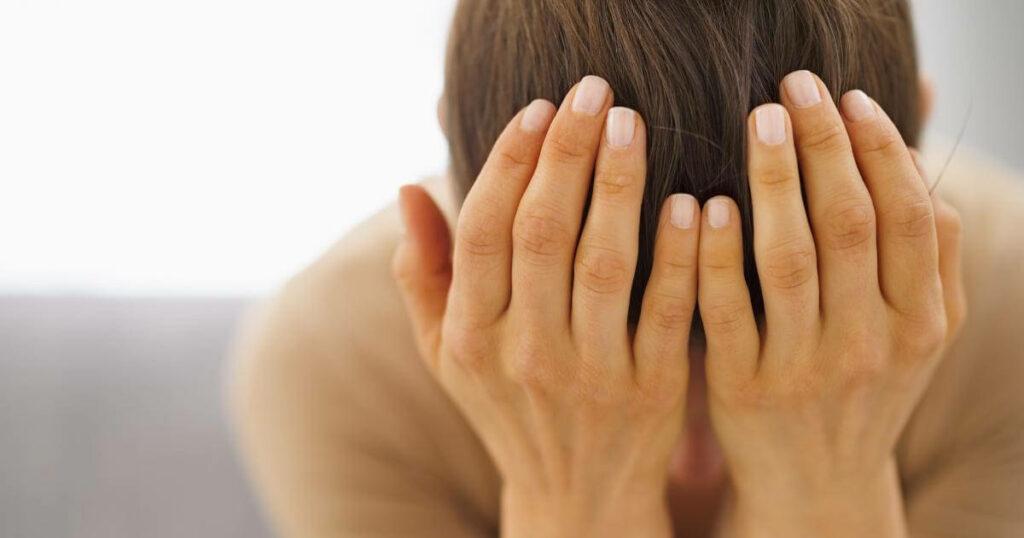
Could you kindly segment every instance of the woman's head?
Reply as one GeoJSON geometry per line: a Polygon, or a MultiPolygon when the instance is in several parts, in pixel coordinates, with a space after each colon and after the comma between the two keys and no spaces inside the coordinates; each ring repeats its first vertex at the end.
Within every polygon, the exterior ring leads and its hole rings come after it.
{"type": "MultiPolygon", "coordinates": [[[[754,106],[779,99],[778,83],[789,72],[805,68],[819,74],[835,96],[856,88],[866,90],[891,116],[910,145],[916,144],[920,129],[916,56],[908,0],[488,0],[459,0],[449,45],[444,108],[454,178],[463,195],[468,191],[507,120],[536,97],[558,102],[571,86],[590,73],[607,79],[615,92],[616,104],[638,110],[645,118],[649,131],[648,181],[643,206],[639,262],[631,312],[636,313],[649,270],[659,208],[668,195],[678,192],[692,193],[702,201],[720,193],[737,199],[744,213],[749,261],[751,256],[750,205],[745,172],[746,117],[754,106]]],[[[746,273],[756,304],[761,302],[752,260],[746,273]]]]}

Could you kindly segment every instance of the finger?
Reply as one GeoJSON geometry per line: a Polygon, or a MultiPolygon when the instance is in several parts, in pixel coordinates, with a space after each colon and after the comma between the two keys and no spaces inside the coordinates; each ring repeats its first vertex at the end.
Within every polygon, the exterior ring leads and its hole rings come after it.
{"type": "Polygon", "coordinates": [[[587,346],[604,349],[611,345],[623,346],[628,344],[627,320],[638,249],[641,204],[646,176],[646,136],[644,122],[633,110],[613,107],[608,113],[604,139],[598,155],[590,204],[577,250],[573,278],[572,323],[575,334],[580,335],[587,346]]]}
{"type": "Polygon", "coordinates": [[[425,360],[432,366],[436,363],[442,320],[445,314],[448,292],[452,277],[450,258],[451,243],[448,226],[442,213],[426,191],[420,186],[404,186],[399,192],[399,207],[406,235],[400,244],[393,260],[392,271],[398,284],[410,318],[418,347],[425,360]]]}
{"type": "Polygon", "coordinates": [[[887,302],[898,312],[918,319],[941,307],[941,283],[938,277],[938,249],[934,208],[926,186],[898,129],[881,108],[862,91],[851,91],[842,98],[841,106],[858,164],[873,201],[878,223],[878,250],[881,291],[887,302]]]}
{"type": "Polygon", "coordinates": [[[764,299],[768,335],[778,330],[782,334],[794,334],[798,331],[816,326],[819,316],[819,288],[815,247],[802,197],[799,170],[788,114],[782,105],[770,104],[758,108],[751,115],[749,123],[749,180],[753,206],[755,256],[764,299]]]}
{"type": "Polygon", "coordinates": [[[742,235],[738,209],[731,199],[724,197],[714,197],[705,204],[700,234],[698,273],[698,303],[707,343],[707,370],[710,382],[717,380],[735,381],[749,379],[756,373],[759,348],[759,336],[744,272],[742,235]]]}
{"type": "Polygon", "coordinates": [[[662,378],[679,382],[685,387],[685,377],[688,371],[687,356],[692,322],[696,305],[700,207],[696,199],[689,194],[676,194],[669,197],[662,210],[654,251],[653,267],[646,287],[634,341],[634,354],[636,362],[636,377],[641,386],[652,386],[662,378]]]}
{"type": "Polygon", "coordinates": [[[453,294],[452,307],[454,315],[475,325],[485,325],[500,316],[508,306],[511,290],[512,226],[517,206],[533,175],[545,135],[555,113],[555,105],[543,100],[537,100],[520,112],[508,125],[495,144],[480,174],[466,198],[461,209],[455,239],[453,294]]]}
{"type": "Polygon", "coordinates": [[[605,81],[597,77],[586,77],[569,93],[549,129],[535,173],[521,201],[513,223],[512,308],[543,326],[568,325],[571,296],[573,261],[581,224],[583,208],[592,180],[597,151],[600,144],[605,117],[612,101],[611,89],[605,81]]]}
{"type": "Polygon", "coordinates": [[[870,196],[860,176],[843,121],[827,89],[818,77],[806,71],[800,71],[787,76],[782,85],[783,102],[790,114],[818,257],[821,303],[823,314],[836,313],[863,315],[862,309],[854,307],[866,304],[872,290],[878,290],[875,218],[870,196]]]}
{"type": "Polygon", "coordinates": [[[936,194],[933,198],[936,216],[936,225],[939,247],[939,269],[943,293],[943,298],[947,320],[947,331],[949,340],[955,339],[967,316],[968,304],[963,282],[962,265],[962,223],[959,213],[936,194]]]}

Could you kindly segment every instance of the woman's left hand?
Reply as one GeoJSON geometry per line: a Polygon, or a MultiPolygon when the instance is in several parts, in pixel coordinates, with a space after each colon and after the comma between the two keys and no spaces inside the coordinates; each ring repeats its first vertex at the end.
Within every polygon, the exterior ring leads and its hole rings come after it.
{"type": "Polygon", "coordinates": [[[759,330],[744,281],[741,228],[736,204],[726,198],[715,198],[704,206],[699,259],[699,304],[707,338],[707,370],[712,421],[729,465],[734,491],[724,534],[731,536],[906,536],[901,497],[893,453],[899,436],[944,351],[961,324],[965,309],[960,274],[959,219],[951,208],[932,196],[895,125],[875,102],[859,91],[845,95],[839,112],[822,81],[808,72],[790,74],[782,85],[783,105],[767,104],[750,114],[749,173],[753,206],[755,255],[765,302],[765,325],[759,330]]]}

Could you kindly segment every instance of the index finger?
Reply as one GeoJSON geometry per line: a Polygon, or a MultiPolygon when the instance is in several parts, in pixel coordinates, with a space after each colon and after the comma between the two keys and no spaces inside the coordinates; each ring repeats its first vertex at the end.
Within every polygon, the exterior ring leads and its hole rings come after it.
{"type": "Polygon", "coordinates": [[[554,104],[544,100],[536,100],[518,114],[508,125],[495,144],[479,176],[464,201],[459,217],[455,237],[452,289],[450,311],[464,319],[483,324],[493,321],[507,308],[511,287],[511,230],[517,206],[533,175],[545,136],[555,113],[554,104]]]}

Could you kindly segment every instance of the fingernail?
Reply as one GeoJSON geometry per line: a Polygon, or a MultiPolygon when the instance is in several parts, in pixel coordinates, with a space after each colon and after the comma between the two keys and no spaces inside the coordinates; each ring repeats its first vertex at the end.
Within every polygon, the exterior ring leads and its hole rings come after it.
{"type": "Polygon", "coordinates": [[[606,127],[607,133],[606,135],[611,146],[617,148],[626,148],[630,146],[634,140],[636,121],[634,111],[627,108],[617,107],[611,109],[608,114],[606,127]]]}
{"type": "Polygon", "coordinates": [[[787,93],[790,99],[797,108],[807,108],[815,105],[823,101],[817,84],[812,74],[808,71],[799,71],[791,74],[784,81],[784,85],[787,93]]]}
{"type": "Polygon", "coordinates": [[[521,129],[527,132],[535,133],[542,131],[548,127],[554,115],[554,107],[550,102],[543,100],[534,100],[526,109],[521,120],[521,129]]]}
{"type": "Polygon", "coordinates": [[[725,199],[719,198],[714,198],[708,202],[708,222],[712,228],[719,229],[726,227],[729,223],[730,217],[730,208],[728,203],[725,199]]]}
{"type": "Polygon", "coordinates": [[[861,90],[854,90],[847,93],[841,100],[841,110],[848,120],[855,122],[865,121],[876,116],[876,109],[874,104],[870,98],[861,90]]]}
{"type": "Polygon", "coordinates": [[[786,140],[786,128],[784,108],[780,105],[775,104],[771,104],[758,108],[755,114],[755,123],[757,136],[761,143],[766,145],[773,146],[781,144],[786,140]]]}
{"type": "Polygon", "coordinates": [[[696,210],[696,200],[693,196],[686,194],[675,194],[670,197],[670,221],[673,226],[680,229],[688,229],[692,227],[696,210]]]}
{"type": "Polygon", "coordinates": [[[573,111],[590,115],[597,115],[602,109],[606,101],[610,89],[608,84],[604,79],[594,76],[586,76],[577,87],[573,101],[572,106],[573,111]]]}

